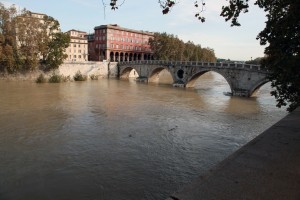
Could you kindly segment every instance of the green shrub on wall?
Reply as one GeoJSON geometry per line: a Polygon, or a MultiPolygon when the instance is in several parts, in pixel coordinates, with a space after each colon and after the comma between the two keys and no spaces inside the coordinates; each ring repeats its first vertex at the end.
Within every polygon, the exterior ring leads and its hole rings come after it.
{"type": "Polygon", "coordinates": [[[92,74],[90,76],[91,81],[92,80],[98,80],[98,75],[92,74]]]}
{"type": "Polygon", "coordinates": [[[46,83],[47,81],[47,80],[44,75],[45,74],[40,74],[36,80],[36,83],[46,83]]]}
{"type": "Polygon", "coordinates": [[[58,83],[65,82],[70,80],[70,78],[71,77],[67,76],[68,77],[54,73],[50,76],[49,81],[49,83],[58,83]]]}
{"type": "Polygon", "coordinates": [[[87,76],[86,75],[82,75],[80,71],[77,71],[73,78],[74,78],[75,81],[86,81],[87,80],[87,76]]]}

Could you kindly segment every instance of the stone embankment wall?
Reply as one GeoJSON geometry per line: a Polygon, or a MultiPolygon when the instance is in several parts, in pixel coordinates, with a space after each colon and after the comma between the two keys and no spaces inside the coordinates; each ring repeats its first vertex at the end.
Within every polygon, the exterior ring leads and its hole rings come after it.
{"type": "Polygon", "coordinates": [[[65,76],[68,76],[73,77],[80,70],[81,74],[86,75],[89,77],[91,75],[97,75],[101,77],[108,78],[106,77],[113,78],[117,77],[118,73],[117,64],[116,62],[112,62],[108,63],[109,62],[95,62],[88,61],[84,62],[66,62],[61,65],[58,70],[58,73],[65,76]]]}
{"type": "MultiPolygon", "coordinates": [[[[73,78],[75,74],[79,71],[82,73],[80,74],[87,75],[89,79],[91,75],[96,75],[100,77],[107,78],[117,78],[119,73],[118,70],[117,62],[102,62],[87,61],[83,62],[64,62],[55,72],[56,73],[65,76],[70,76],[71,80],[73,78]]],[[[53,73],[52,71],[46,73],[40,70],[35,70],[37,71],[22,73],[8,74],[4,73],[0,73],[0,80],[5,80],[28,81],[35,81],[41,73],[48,77],[53,73]]],[[[135,79],[138,75],[132,70],[132,72],[129,77],[134,77],[135,79]]]]}

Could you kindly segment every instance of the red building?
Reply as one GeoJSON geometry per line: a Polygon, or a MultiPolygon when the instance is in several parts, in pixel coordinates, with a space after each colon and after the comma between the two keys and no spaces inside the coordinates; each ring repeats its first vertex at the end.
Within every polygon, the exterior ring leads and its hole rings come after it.
{"type": "Polygon", "coordinates": [[[144,60],[148,60],[152,59],[152,52],[150,48],[149,42],[149,38],[153,37],[154,34],[151,32],[134,30],[121,27],[115,24],[111,25],[104,25],[98,26],[93,29],[96,31],[92,34],[87,35],[88,43],[88,48],[89,60],[96,61],[101,61],[105,60],[114,61],[125,61],[144,60]]]}

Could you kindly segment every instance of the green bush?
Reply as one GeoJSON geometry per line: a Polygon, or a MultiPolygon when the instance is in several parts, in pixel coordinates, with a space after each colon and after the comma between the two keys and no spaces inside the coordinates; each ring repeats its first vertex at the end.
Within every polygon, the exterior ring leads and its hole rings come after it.
{"type": "Polygon", "coordinates": [[[47,82],[47,80],[44,75],[45,74],[40,74],[36,80],[36,83],[43,83],[47,82]]]}
{"type": "Polygon", "coordinates": [[[76,72],[76,73],[73,78],[74,78],[75,81],[86,81],[87,80],[87,76],[83,75],[82,75],[80,71],[76,72]]]}
{"type": "Polygon", "coordinates": [[[61,77],[62,81],[60,82],[66,82],[71,81],[71,77],[69,76],[65,76],[61,75],[61,77]]]}
{"type": "Polygon", "coordinates": [[[91,81],[92,80],[98,80],[98,75],[92,74],[90,76],[91,81]]]}
{"type": "Polygon", "coordinates": [[[49,81],[49,83],[57,83],[66,82],[66,81],[70,80],[70,76],[65,77],[65,76],[54,73],[50,76],[49,81]]]}

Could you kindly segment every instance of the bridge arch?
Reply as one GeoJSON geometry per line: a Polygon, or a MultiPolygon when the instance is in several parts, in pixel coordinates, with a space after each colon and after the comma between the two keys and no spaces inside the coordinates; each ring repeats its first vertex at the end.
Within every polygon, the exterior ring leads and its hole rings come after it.
{"type": "Polygon", "coordinates": [[[250,96],[251,96],[264,85],[269,82],[271,81],[268,79],[263,79],[256,84],[250,89],[250,96]]]}
{"type": "Polygon", "coordinates": [[[121,71],[120,72],[120,79],[127,79],[131,78],[129,76],[133,69],[134,71],[135,69],[135,73],[137,74],[138,77],[139,75],[137,71],[139,71],[133,66],[128,66],[126,67],[121,71]]]}
{"type": "Polygon", "coordinates": [[[175,80],[172,73],[170,73],[169,69],[166,67],[160,66],[155,68],[151,71],[150,72],[148,77],[148,81],[151,82],[158,82],[159,78],[159,74],[164,70],[168,71],[172,78],[173,82],[175,81],[175,80]]]}
{"type": "Polygon", "coordinates": [[[227,76],[223,74],[223,73],[216,70],[201,70],[203,71],[199,71],[194,74],[188,79],[186,83],[186,87],[194,87],[195,85],[195,83],[199,77],[200,77],[208,72],[214,72],[220,75],[225,79],[228,84],[232,93],[232,90],[233,92],[232,87],[233,89],[232,84],[230,80],[228,80],[227,76]]]}

